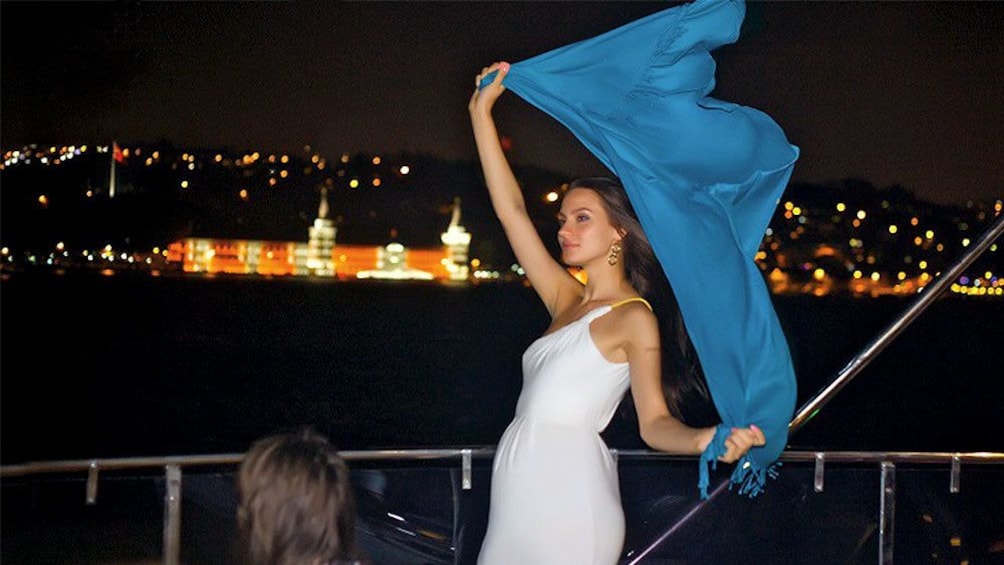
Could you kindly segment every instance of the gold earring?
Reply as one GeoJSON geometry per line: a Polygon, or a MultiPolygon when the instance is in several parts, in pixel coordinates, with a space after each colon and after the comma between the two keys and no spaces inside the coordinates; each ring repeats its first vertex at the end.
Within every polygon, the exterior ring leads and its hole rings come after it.
{"type": "Polygon", "coordinates": [[[617,264],[619,259],[619,255],[622,249],[620,242],[615,242],[611,245],[607,260],[609,265],[613,266],[617,264]]]}

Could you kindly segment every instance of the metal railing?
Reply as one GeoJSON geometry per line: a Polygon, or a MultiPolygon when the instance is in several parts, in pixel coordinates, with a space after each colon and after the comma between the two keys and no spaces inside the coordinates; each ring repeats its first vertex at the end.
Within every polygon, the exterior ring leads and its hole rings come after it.
{"type": "MultiPolygon", "coordinates": [[[[162,556],[164,565],[179,565],[181,550],[181,500],[183,467],[237,466],[243,458],[242,452],[228,454],[45,461],[0,466],[0,478],[20,477],[60,473],[87,473],[85,503],[90,505],[97,504],[100,471],[148,469],[163,469],[165,480],[163,538],[162,556]]],[[[791,463],[811,463],[813,467],[813,488],[816,493],[824,492],[826,465],[873,464],[880,468],[879,501],[879,563],[892,563],[894,545],[896,464],[925,465],[941,465],[950,469],[947,490],[953,494],[960,491],[962,465],[1004,465],[1004,452],[971,452],[965,453],[935,452],[809,451],[788,451],[781,454],[780,461],[791,463]]],[[[469,491],[473,486],[471,476],[473,459],[492,459],[496,450],[492,447],[471,447],[469,448],[341,451],[341,455],[348,461],[420,461],[459,462],[462,472],[462,488],[469,491]]],[[[643,551],[632,557],[631,563],[639,563],[711,500],[726,490],[727,478],[714,489],[708,501],[699,501],[679,520],[643,551]]],[[[647,450],[610,450],[618,461],[635,460],[697,461],[697,457],[673,455],[647,450]]]]}

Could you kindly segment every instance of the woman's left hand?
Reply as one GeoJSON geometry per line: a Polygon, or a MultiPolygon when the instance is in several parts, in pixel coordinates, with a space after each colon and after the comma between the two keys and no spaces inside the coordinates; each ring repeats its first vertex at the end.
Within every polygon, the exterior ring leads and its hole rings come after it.
{"type": "Polygon", "coordinates": [[[718,458],[721,462],[731,463],[736,461],[749,451],[753,446],[762,446],[766,444],[765,436],[762,430],[754,424],[744,428],[732,428],[730,434],[725,441],[726,453],[718,458]]]}
{"type": "Polygon", "coordinates": [[[475,88],[469,101],[468,108],[472,116],[479,114],[485,114],[490,116],[492,107],[496,101],[507,88],[501,82],[508,73],[510,69],[510,63],[502,61],[494,63],[488,67],[484,67],[475,77],[475,88]],[[485,76],[497,70],[496,76],[491,84],[487,85],[484,89],[480,89],[480,83],[485,76]]]}

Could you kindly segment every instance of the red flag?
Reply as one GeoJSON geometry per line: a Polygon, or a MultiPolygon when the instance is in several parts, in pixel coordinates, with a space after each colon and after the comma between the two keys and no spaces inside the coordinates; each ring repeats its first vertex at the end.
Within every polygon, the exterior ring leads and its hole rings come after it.
{"type": "Polygon", "coordinates": [[[114,161],[120,164],[124,162],[125,158],[123,152],[116,142],[113,142],[113,157],[114,161]]]}

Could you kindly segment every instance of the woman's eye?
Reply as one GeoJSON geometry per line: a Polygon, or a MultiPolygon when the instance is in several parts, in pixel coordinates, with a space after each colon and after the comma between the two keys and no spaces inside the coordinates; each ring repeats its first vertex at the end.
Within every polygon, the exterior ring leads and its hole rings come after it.
{"type": "Polygon", "coordinates": [[[577,217],[577,221],[582,222],[587,221],[590,219],[588,215],[580,215],[578,216],[577,217]]]}

